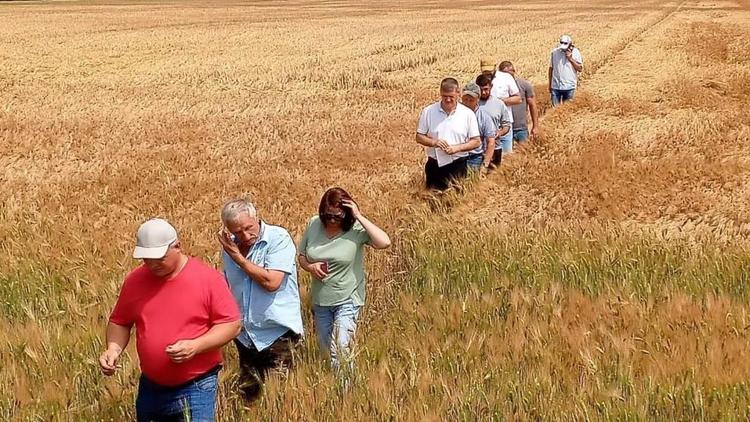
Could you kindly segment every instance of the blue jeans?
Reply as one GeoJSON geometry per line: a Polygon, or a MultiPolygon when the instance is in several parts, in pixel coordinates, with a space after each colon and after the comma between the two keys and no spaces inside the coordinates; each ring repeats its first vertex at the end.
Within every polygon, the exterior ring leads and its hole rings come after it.
{"type": "Polygon", "coordinates": [[[219,366],[206,374],[181,386],[175,387],[162,386],[151,381],[142,375],[140,379],[136,406],[137,422],[166,421],[212,422],[215,418],[215,412],[219,366]]]}
{"type": "Polygon", "coordinates": [[[508,154],[512,153],[513,149],[513,130],[511,127],[508,132],[499,139],[500,142],[496,144],[495,150],[502,149],[503,154],[508,154]]]}
{"type": "Polygon", "coordinates": [[[467,159],[467,165],[470,170],[472,170],[476,171],[480,169],[484,161],[484,154],[470,154],[467,159]]]}
{"type": "Polygon", "coordinates": [[[313,305],[314,317],[319,344],[322,351],[327,351],[330,355],[332,367],[337,370],[340,369],[341,361],[348,363],[348,368],[353,369],[354,365],[350,355],[352,342],[357,328],[357,321],[361,306],[354,305],[351,301],[339,305],[333,306],[327,306],[313,305]]]}
{"type": "Polygon", "coordinates": [[[528,141],[529,137],[529,135],[528,128],[524,128],[522,129],[513,129],[513,140],[519,143],[522,143],[528,141]]]}
{"type": "Polygon", "coordinates": [[[556,106],[564,102],[573,100],[575,93],[575,89],[564,90],[552,89],[551,92],[551,101],[553,106],[556,106]]]}

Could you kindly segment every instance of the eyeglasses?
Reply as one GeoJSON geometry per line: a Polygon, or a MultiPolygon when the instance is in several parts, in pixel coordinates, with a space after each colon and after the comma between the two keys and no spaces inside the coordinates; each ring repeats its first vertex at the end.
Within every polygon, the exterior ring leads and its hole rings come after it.
{"type": "Polygon", "coordinates": [[[326,213],[322,214],[322,218],[325,220],[330,221],[340,221],[344,219],[345,217],[345,213],[341,212],[339,213],[326,213]]]}

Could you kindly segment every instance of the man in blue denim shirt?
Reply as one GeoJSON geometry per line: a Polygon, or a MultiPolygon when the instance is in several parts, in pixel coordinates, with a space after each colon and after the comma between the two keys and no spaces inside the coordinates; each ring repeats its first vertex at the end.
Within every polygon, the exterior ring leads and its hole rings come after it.
{"type": "Polygon", "coordinates": [[[269,371],[279,371],[284,372],[293,366],[293,355],[303,333],[296,265],[296,247],[290,235],[284,228],[267,224],[260,220],[252,203],[238,198],[224,205],[221,216],[224,226],[218,237],[223,249],[222,257],[226,279],[239,306],[243,321],[243,328],[235,341],[240,357],[240,388],[247,399],[251,401],[259,397],[264,379],[269,371]]]}

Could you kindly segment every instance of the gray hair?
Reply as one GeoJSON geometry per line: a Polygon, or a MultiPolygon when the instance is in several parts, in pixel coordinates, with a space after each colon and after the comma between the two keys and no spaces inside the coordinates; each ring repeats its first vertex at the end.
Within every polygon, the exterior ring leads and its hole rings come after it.
{"type": "Polygon", "coordinates": [[[252,218],[257,218],[257,212],[255,206],[250,201],[243,199],[235,199],[228,202],[222,207],[221,218],[224,224],[235,221],[239,216],[240,214],[245,213],[252,218]]]}

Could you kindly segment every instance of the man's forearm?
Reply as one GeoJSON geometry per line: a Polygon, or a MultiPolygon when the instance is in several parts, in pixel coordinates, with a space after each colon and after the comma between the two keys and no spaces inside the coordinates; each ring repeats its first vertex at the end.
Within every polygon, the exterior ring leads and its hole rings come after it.
{"type": "Polygon", "coordinates": [[[538,127],[538,111],[536,101],[534,97],[528,99],[529,111],[530,111],[532,123],[533,127],[538,127]]]}
{"type": "Polygon", "coordinates": [[[438,141],[428,136],[423,134],[417,133],[416,136],[416,142],[421,145],[428,147],[434,147],[437,145],[438,141]]]}
{"type": "Polygon", "coordinates": [[[122,326],[109,321],[106,331],[106,345],[107,349],[115,349],[119,352],[125,349],[129,342],[131,328],[126,326],[122,326]]]}
{"type": "Polygon", "coordinates": [[[509,125],[505,125],[498,129],[498,138],[503,136],[507,134],[510,130],[511,126],[509,125]]]}
{"type": "Polygon", "coordinates": [[[270,291],[274,291],[278,289],[279,285],[270,271],[253,263],[244,257],[241,256],[231,257],[237,265],[254,281],[266,290],[270,291]]]}
{"type": "Polygon", "coordinates": [[[551,91],[552,83],[553,68],[549,67],[548,70],[548,86],[551,91]]]}
{"type": "Polygon", "coordinates": [[[522,99],[519,94],[517,94],[503,99],[501,100],[507,105],[505,106],[510,106],[517,105],[522,103],[522,99]]]}
{"type": "Polygon", "coordinates": [[[488,167],[491,162],[494,152],[496,142],[495,138],[492,137],[487,139],[487,142],[486,149],[484,154],[483,165],[488,167]]]}
{"type": "Polygon", "coordinates": [[[474,138],[470,138],[468,142],[461,144],[457,147],[458,151],[456,152],[467,152],[472,150],[476,148],[481,145],[481,141],[479,137],[472,137],[474,138]]]}
{"type": "Polygon", "coordinates": [[[219,348],[226,344],[239,335],[241,327],[241,320],[234,321],[225,323],[217,324],[212,327],[203,335],[195,339],[198,345],[196,353],[202,353],[219,348]]]}
{"type": "Polygon", "coordinates": [[[569,57],[568,60],[571,64],[572,65],[576,72],[580,72],[582,69],[582,64],[578,63],[576,60],[571,57],[569,57]]]}

